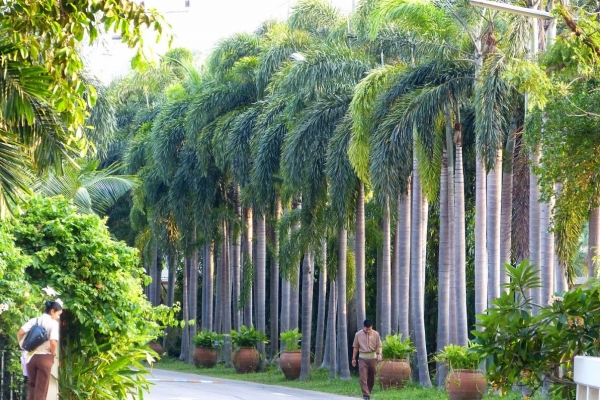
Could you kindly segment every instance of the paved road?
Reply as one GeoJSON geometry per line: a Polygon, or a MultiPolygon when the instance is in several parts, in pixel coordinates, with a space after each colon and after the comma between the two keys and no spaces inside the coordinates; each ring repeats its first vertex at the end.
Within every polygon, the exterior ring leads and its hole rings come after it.
{"type": "Polygon", "coordinates": [[[347,400],[356,398],[327,394],[318,392],[245,382],[222,379],[218,378],[153,369],[148,380],[155,384],[145,399],[154,400],[271,400],[317,399],[347,400]]]}

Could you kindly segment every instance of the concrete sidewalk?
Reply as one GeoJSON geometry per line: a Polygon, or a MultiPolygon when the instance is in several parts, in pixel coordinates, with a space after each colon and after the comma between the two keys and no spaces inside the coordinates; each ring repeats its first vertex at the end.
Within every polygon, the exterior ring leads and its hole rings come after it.
{"type": "Polygon", "coordinates": [[[198,375],[168,371],[154,368],[150,371],[151,375],[147,378],[153,385],[149,394],[144,399],[157,400],[194,400],[198,399],[215,400],[254,400],[287,399],[291,400],[312,399],[350,400],[356,398],[306,390],[261,384],[249,382],[224,379],[198,375]]]}

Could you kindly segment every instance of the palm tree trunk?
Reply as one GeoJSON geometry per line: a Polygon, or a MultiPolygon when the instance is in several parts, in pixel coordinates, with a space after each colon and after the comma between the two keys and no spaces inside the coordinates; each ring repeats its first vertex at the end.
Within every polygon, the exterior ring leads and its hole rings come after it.
{"type": "Polygon", "coordinates": [[[314,364],[316,368],[321,365],[323,361],[325,325],[327,286],[327,243],[326,238],[323,238],[321,242],[322,259],[319,271],[319,279],[318,277],[319,292],[317,318],[317,325],[315,343],[314,364]]]}
{"type": "Polygon", "coordinates": [[[246,209],[246,241],[244,259],[244,265],[243,280],[246,291],[246,296],[244,300],[244,324],[247,326],[253,326],[253,292],[252,288],[253,284],[253,238],[253,211],[251,207],[246,209]]]}
{"type": "MultiPolygon", "coordinates": [[[[256,264],[255,270],[256,284],[254,290],[256,298],[256,317],[258,330],[264,333],[266,332],[266,217],[263,215],[257,215],[257,235],[256,264]]],[[[257,347],[257,348],[263,359],[265,358],[265,344],[261,342],[257,347]]]]}
{"type": "Polygon", "coordinates": [[[500,233],[501,237],[500,259],[501,265],[500,280],[501,284],[508,283],[509,279],[504,266],[505,263],[511,264],[512,236],[512,213],[513,198],[512,194],[513,188],[513,173],[514,169],[513,164],[514,152],[515,144],[516,118],[512,117],[510,124],[510,130],[505,153],[507,158],[503,163],[502,192],[501,223],[500,233]]]}
{"type": "Polygon", "coordinates": [[[147,289],[148,293],[147,297],[150,303],[154,306],[158,306],[158,296],[160,292],[157,292],[156,280],[157,272],[158,248],[154,243],[150,252],[150,261],[149,265],[148,274],[152,279],[152,281],[147,289]]]}
{"type": "MultiPolygon", "coordinates": [[[[531,164],[530,171],[529,214],[529,238],[530,260],[534,264],[537,277],[541,279],[540,270],[541,259],[540,242],[541,237],[540,234],[540,196],[538,178],[533,169],[539,167],[540,153],[539,147],[534,150],[530,157],[531,164]]],[[[540,288],[532,288],[531,293],[533,302],[537,304],[541,304],[541,292],[540,288]]],[[[534,308],[532,312],[537,313],[537,308],[534,308]]]]}
{"type": "MultiPolygon", "coordinates": [[[[442,158],[442,166],[440,186],[440,219],[438,275],[438,304],[437,347],[438,354],[448,343],[449,312],[450,292],[450,274],[451,262],[449,248],[448,217],[449,213],[448,194],[448,155],[444,148],[442,158]]],[[[445,380],[447,372],[447,366],[443,363],[437,362],[437,386],[441,387],[445,384],[445,380]]]]}
{"type": "MultiPolygon", "coordinates": [[[[172,307],[174,303],[175,291],[176,273],[175,260],[175,256],[169,250],[167,257],[168,279],[168,283],[166,303],[167,307],[172,307]]],[[[172,328],[168,326],[166,329],[166,334],[163,340],[163,349],[168,349],[168,340],[169,334],[172,328]]]]}
{"type": "Polygon", "coordinates": [[[337,288],[336,279],[332,279],[330,283],[330,293],[329,308],[328,329],[329,343],[328,347],[329,351],[327,360],[329,365],[330,373],[330,378],[333,379],[337,377],[337,361],[338,357],[337,334],[337,316],[338,302],[337,295],[338,297],[337,288]]]}
{"type": "Polygon", "coordinates": [[[207,304],[207,329],[213,331],[215,328],[213,324],[214,312],[214,275],[215,271],[214,260],[214,242],[210,242],[212,243],[207,247],[207,282],[206,286],[207,298],[206,296],[207,304]]]}
{"type": "MultiPolygon", "coordinates": [[[[224,259],[222,264],[223,268],[223,280],[222,323],[223,333],[228,334],[232,329],[232,284],[231,280],[232,270],[232,260],[229,258],[230,252],[229,252],[232,235],[232,230],[227,222],[223,222],[224,239],[223,250],[224,259]]],[[[224,342],[223,350],[225,354],[231,354],[231,345],[230,338],[226,335],[224,342]]],[[[225,364],[227,367],[231,366],[231,357],[225,357],[225,364]]]]}
{"type": "Polygon", "coordinates": [[[500,296],[500,243],[501,199],[502,161],[502,148],[497,149],[496,162],[492,170],[488,173],[487,188],[487,226],[488,270],[488,305],[493,300],[500,296]]]}
{"type": "Polygon", "coordinates": [[[540,269],[542,282],[541,295],[541,305],[547,304],[555,290],[555,275],[554,260],[555,256],[554,245],[554,234],[551,230],[551,215],[554,203],[553,197],[547,202],[540,203],[540,220],[541,240],[540,244],[541,262],[540,269]]]}
{"type": "MultiPolygon", "coordinates": [[[[456,148],[455,177],[455,202],[454,207],[455,223],[454,242],[455,246],[454,261],[454,267],[456,294],[456,335],[454,343],[461,345],[466,345],[468,338],[467,313],[466,300],[466,249],[465,216],[464,179],[463,168],[462,145],[462,129],[461,124],[457,122],[455,125],[455,144],[456,148]]],[[[488,271],[486,267],[478,267],[476,262],[476,280],[478,270],[483,270],[488,271]]],[[[479,279],[486,275],[480,271],[479,279]]],[[[476,299],[478,289],[476,287],[476,299]]],[[[482,289],[485,293],[485,288],[482,289]]]]}
{"type": "MultiPolygon", "coordinates": [[[[483,314],[487,308],[488,268],[488,255],[486,247],[487,217],[486,219],[487,200],[486,197],[486,176],[485,169],[481,155],[478,153],[476,159],[476,204],[475,227],[475,315],[483,314]]],[[[466,338],[464,332],[458,331],[459,340],[458,343],[462,343],[466,338]]],[[[457,216],[456,225],[464,224],[464,213],[459,221],[457,216]]],[[[457,188],[456,192],[457,200],[460,195],[457,188]]],[[[459,168],[458,161],[456,164],[457,174],[459,168]]],[[[457,247],[458,251],[462,252],[462,247],[457,247]]],[[[459,326],[459,331],[463,326],[459,326]]],[[[464,189],[462,193],[464,197],[464,189]]]]}
{"type": "MultiPolygon", "coordinates": [[[[194,248],[189,261],[189,281],[190,279],[189,288],[190,286],[189,295],[189,320],[194,322],[189,327],[189,342],[188,363],[193,364],[193,351],[194,345],[193,340],[196,334],[197,329],[197,325],[196,325],[198,317],[197,307],[198,299],[198,253],[196,248],[194,248]]],[[[192,241],[195,247],[196,238],[197,238],[196,227],[192,228],[192,241]]]]}
{"type": "Polygon", "coordinates": [[[399,263],[399,255],[398,251],[400,247],[400,233],[401,225],[399,220],[397,219],[395,228],[395,232],[393,236],[392,262],[391,267],[391,333],[399,333],[400,301],[400,286],[399,263]]]}
{"type": "Polygon", "coordinates": [[[364,195],[364,183],[361,181],[359,185],[359,189],[356,208],[356,220],[355,259],[355,280],[356,284],[355,293],[357,309],[357,330],[363,329],[362,328],[363,323],[366,318],[365,281],[365,215],[364,204],[365,200],[364,195]]]}
{"type": "Polygon", "coordinates": [[[302,327],[301,350],[301,371],[299,379],[302,380],[306,380],[310,379],[311,344],[312,330],[312,310],[313,296],[314,274],[313,269],[312,256],[310,252],[306,252],[304,256],[302,272],[303,279],[302,288],[302,327]]]}
{"type": "Polygon", "coordinates": [[[391,249],[391,224],[389,198],[386,197],[384,206],[383,223],[383,253],[382,262],[381,285],[381,300],[382,304],[381,315],[381,329],[380,333],[383,340],[386,336],[391,333],[391,249]]]}
{"type": "MultiPolygon", "coordinates": [[[[242,269],[241,265],[241,229],[235,229],[234,234],[232,238],[233,242],[233,297],[234,301],[232,305],[233,307],[233,326],[235,330],[238,330],[242,324],[242,314],[240,309],[238,306],[238,302],[241,296],[241,273],[242,269]]],[[[237,220],[241,223],[242,216],[242,212],[239,197],[239,186],[236,185],[234,192],[235,211],[237,220]]]]}
{"type": "MultiPolygon", "coordinates": [[[[377,249],[376,268],[376,310],[375,325],[375,329],[380,332],[381,331],[382,311],[383,303],[381,294],[382,292],[382,280],[383,258],[383,246],[377,249]]],[[[383,230],[383,227],[380,228],[383,230]]]]}
{"type": "Polygon", "coordinates": [[[345,228],[338,231],[338,257],[337,288],[337,293],[338,311],[337,315],[338,323],[338,347],[340,363],[340,378],[343,380],[351,380],[349,366],[348,354],[347,325],[347,305],[346,292],[347,284],[346,280],[347,262],[347,232],[345,228]]]}
{"type": "Polygon", "coordinates": [[[179,359],[182,361],[188,361],[189,343],[189,312],[189,257],[186,256],[184,260],[183,272],[182,291],[182,319],[184,323],[182,330],[181,349],[179,359]]]}
{"type": "Polygon", "coordinates": [[[424,312],[424,274],[425,260],[423,259],[424,251],[424,229],[424,207],[427,207],[427,201],[423,195],[418,168],[416,152],[413,146],[413,171],[412,182],[413,186],[412,199],[412,215],[411,250],[411,300],[412,312],[414,320],[414,340],[417,351],[417,361],[419,377],[419,381],[422,386],[431,387],[431,381],[429,376],[426,343],[424,312]]]}
{"type": "MultiPolygon", "coordinates": [[[[279,241],[277,231],[278,230],[274,229],[273,241],[274,243],[274,257],[272,257],[270,267],[270,290],[269,294],[270,304],[270,330],[271,350],[270,355],[271,359],[275,357],[279,347],[279,306],[280,294],[279,287],[280,283],[279,268],[279,241]]],[[[281,216],[281,200],[278,196],[275,211],[275,225],[277,226],[281,216]]]]}
{"type": "Polygon", "coordinates": [[[399,297],[399,331],[405,339],[409,337],[410,331],[409,315],[410,303],[410,271],[411,261],[410,257],[411,253],[411,196],[412,198],[411,182],[409,178],[407,189],[407,194],[399,194],[398,209],[398,220],[400,225],[399,236],[398,261],[399,297]]]}
{"type": "MultiPolygon", "coordinates": [[[[457,337],[457,328],[455,323],[449,323],[449,317],[457,315],[457,300],[455,299],[457,291],[457,283],[455,269],[455,234],[455,174],[454,129],[452,117],[452,110],[450,104],[444,106],[445,128],[445,140],[447,171],[446,185],[440,190],[446,190],[447,194],[446,213],[447,218],[446,229],[447,244],[446,249],[446,257],[449,263],[448,270],[449,277],[448,284],[448,302],[447,319],[445,339],[446,344],[452,343],[456,343],[457,337]]],[[[444,384],[443,380],[447,372],[445,365],[438,365],[438,372],[441,376],[438,380],[438,384],[444,384]]],[[[441,349],[438,342],[438,350],[441,349]]]]}
{"type": "Polygon", "coordinates": [[[588,273],[588,277],[592,277],[596,276],[595,273],[596,270],[600,261],[596,258],[600,253],[600,208],[596,207],[598,208],[594,208],[590,214],[589,221],[588,248],[587,261],[588,273]]]}
{"type": "MultiPolygon", "coordinates": [[[[565,267],[561,263],[558,259],[558,256],[555,251],[554,258],[555,256],[554,264],[555,268],[555,272],[556,292],[562,292],[568,290],[568,286],[565,267]]],[[[562,188],[563,190],[562,184],[558,183],[554,183],[554,189],[555,197],[558,198],[562,193],[562,188]]]]}
{"type": "Polygon", "coordinates": [[[223,301],[222,297],[224,292],[223,287],[223,241],[220,248],[217,248],[216,257],[216,287],[214,313],[214,328],[216,332],[220,333],[224,333],[222,323],[222,307],[223,301]]]}
{"type": "MultiPolygon", "coordinates": [[[[300,301],[299,297],[300,279],[299,281],[300,275],[301,266],[295,266],[295,270],[292,272],[291,276],[292,278],[290,282],[290,304],[288,320],[288,329],[292,330],[299,327],[299,317],[300,301]]],[[[299,210],[302,208],[302,204],[300,200],[292,205],[292,208],[299,210]]],[[[298,231],[300,228],[300,224],[299,222],[291,228],[294,231],[298,231]]]]}

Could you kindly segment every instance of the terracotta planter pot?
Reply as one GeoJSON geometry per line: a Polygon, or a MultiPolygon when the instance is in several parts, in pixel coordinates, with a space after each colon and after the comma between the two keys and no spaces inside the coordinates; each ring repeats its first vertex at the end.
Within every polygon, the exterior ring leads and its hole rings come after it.
{"type": "Polygon", "coordinates": [[[217,350],[213,348],[200,347],[196,347],[194,351],[193,359],[196,367],[200,368],[201,367],[207,368],[211,368],[215,366],[217,362],[218,354],[217,350]]]}
{"type": "Polygon", "coordinates": [[[386,390],[392,388],[400,388],[404,387],[405,382],[409,381],[411,376],[411,370],[410,365],[408,362],[401,360],[385,360],[381,365],[379,369],[379,382],[382,389],[386,390]]]}
{"type": "Polygon", "coordinates": [[[233,352],[232,357],[232,362],[237,373],[245,373],[254,372],[258,365],[260,357],[258,352],[256,348],[250,347],[243,347],[233,352]]]}
{"type": "Polygon", "coordinates": [[[149,345],[148,346],[160,356],[162,356],[164,352],[164,350],[161,344],[157,342],[151,342],[147,344],[149,345]]]}
{"type": "Polygon", "coordinates": [[[481,400],[486,392],[487,390],[487,383],[482,373],[475,370],[452,370],[448,375],[446,382],[446,387],[450,400],[481,400]]]}
{"type": "Polygon", "coordinates": [[[301,351],[285,351],[281,353],[280,360],[280,367],[284,374],[287,379],[291,380],[299,378],[301,370],[301,351]]]}

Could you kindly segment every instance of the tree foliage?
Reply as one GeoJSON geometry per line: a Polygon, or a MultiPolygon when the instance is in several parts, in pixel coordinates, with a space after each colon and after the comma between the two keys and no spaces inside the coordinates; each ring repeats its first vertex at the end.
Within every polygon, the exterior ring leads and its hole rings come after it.
{"type": "MultiPolygon", "coordinates": [[[[156,355],[145,346],[162,332],[161,324],[173,321],[173,311],[163,307],[153,308],[145,298],[142,288],[150,280],[137,265],[137,251],[111,238],[102,220],[94,214],[82,215],[67,201],[61,198],[45,199],[36,196],[21,206],[23,212],[7,226],[15,241],[3,240],[3,252],[9,255],[8,261],[16,275],[15,284],[25,280],[37,289],[47,286],[54,288],[64,302],[64,310],[61,322],[61,356],[63,360],[60,373],[61,399],[89,398],[94,399],[122,398],[127,393],[135,394],[149,387],[144,377],[145,369],[140,363],[156,355]],[[17,273],[26,261],[28,265],[22,276],[17,273]]],[[[24,308],[32,318],[37,312],[24,308]]],[[[22,294],[13,296],[13,301],[20,301],[22,294]]],[[[14,274],[3,277],[10,279],[14,274]]],[[[28,290],[25,283],[22,290],[28,290]]]]}

